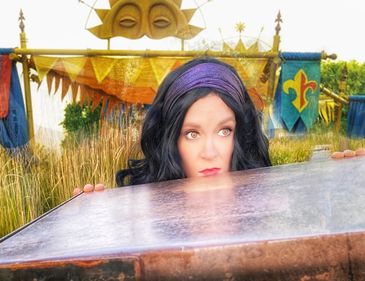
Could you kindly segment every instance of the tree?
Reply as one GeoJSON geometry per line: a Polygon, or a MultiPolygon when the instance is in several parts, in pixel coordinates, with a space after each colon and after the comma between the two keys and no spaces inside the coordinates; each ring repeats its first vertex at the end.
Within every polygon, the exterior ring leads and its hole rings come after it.
{"type": "Polygon", "coordinates": [[[360,63],[354,60],[347,62],[343,61],[333,62],[325,62],[321,64],[321,83],[326,87],[330,89],[336,93],[338,93],[338,89],[339,83],[342,73],[342,71],[346,64],[348,72],[346,91],[346,95],[354,95],[365,94],[365,63],[360,63]]]}
{"type": "MultiPolygon", "coordinates": [[[[346,64],[348,74],[347,74],[345,94],[348,96],[353,95],[365,95],[365,63],[360,63],[354,60],[347,62],[343,61],[333,62],[325,62],[321,64],[321,83],[326,87],[337,93],[339,92],[339,84],[343,69],[346,64]]],[[[346,130],[347,124],[347,120],[348,106],[344,106],[342,109],[341,126],[343,134],[346,130]]]]}
{"type": "Polygon", "coordinates": [[[93,111],[90,105],[85,105],[81,106],[79,102],[75,104],[68,104],[65,109],[65,117],[61,124],[68,134],[69,135],[80,137],[81,136],[89,135],[98,130],[101,111],[101,106],[99,106],[93,111]]]}

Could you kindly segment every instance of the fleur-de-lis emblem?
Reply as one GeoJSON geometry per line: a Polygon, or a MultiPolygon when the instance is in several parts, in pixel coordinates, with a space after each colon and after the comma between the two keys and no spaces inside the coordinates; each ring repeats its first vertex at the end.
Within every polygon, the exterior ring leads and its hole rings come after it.
{"type": "Polygon", "coordinates": [[[294,80],[287,80],[283,85],[283,89],[284,93],[289,94],[289,89],[291,88],[295,91],[296,95],[295,99],[292,103],[296,109],[300,112],[301,112],[305,109],[308,104],[308,101],[306,96],[309,89],[313,90],[312,91],[313,95],[317,89],[318,86],[316,81],[313,80],[309,82],[306,73],[302,70],[304,69],[300,69],[295,76],[294,80]]]}

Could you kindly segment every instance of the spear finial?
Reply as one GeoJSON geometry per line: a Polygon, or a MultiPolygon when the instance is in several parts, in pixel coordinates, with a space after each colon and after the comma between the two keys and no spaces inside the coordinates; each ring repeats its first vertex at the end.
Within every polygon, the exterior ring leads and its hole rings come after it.
{"type": "Polygon", "coordinates": [[[18,20],[20,21],[19,27],[22,33],[24,33],[25,24],[24,23],[25,18],[23,13],[22,8],[20,11],[18,20]]]}
{"type": "Polygon", "coordinates": [[[276,32],[276,36],[277,34],[278,36],[281,29],[280,23],[284,22],[282,20],[281,14],[279,9],[278,15],[277,13],[277,17],[275,21],[277,24],[275,28],[276,32]]]}

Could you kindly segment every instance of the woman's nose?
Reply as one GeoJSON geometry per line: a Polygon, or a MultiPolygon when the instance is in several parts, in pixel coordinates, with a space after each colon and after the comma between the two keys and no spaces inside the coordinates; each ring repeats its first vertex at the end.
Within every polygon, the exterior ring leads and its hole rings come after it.
{"type": "Polygon", "coordinates": [[[217,151],[213,138],[208,138],[202,143],[201,157],[207,160],[214,159],[217,155],[218,154],[217,151]]]}

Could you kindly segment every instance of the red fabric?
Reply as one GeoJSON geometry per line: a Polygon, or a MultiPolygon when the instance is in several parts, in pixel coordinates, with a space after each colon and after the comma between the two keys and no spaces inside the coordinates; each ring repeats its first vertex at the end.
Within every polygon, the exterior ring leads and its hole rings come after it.
{"type": "Polygon", "coordinates": [[[11,69],[11,65],[12,67],[11,61],[8,55],[1,55],[0,58],[0,118],[4,118],[7,117],[9,109],[10,87],[11,69]]]}

